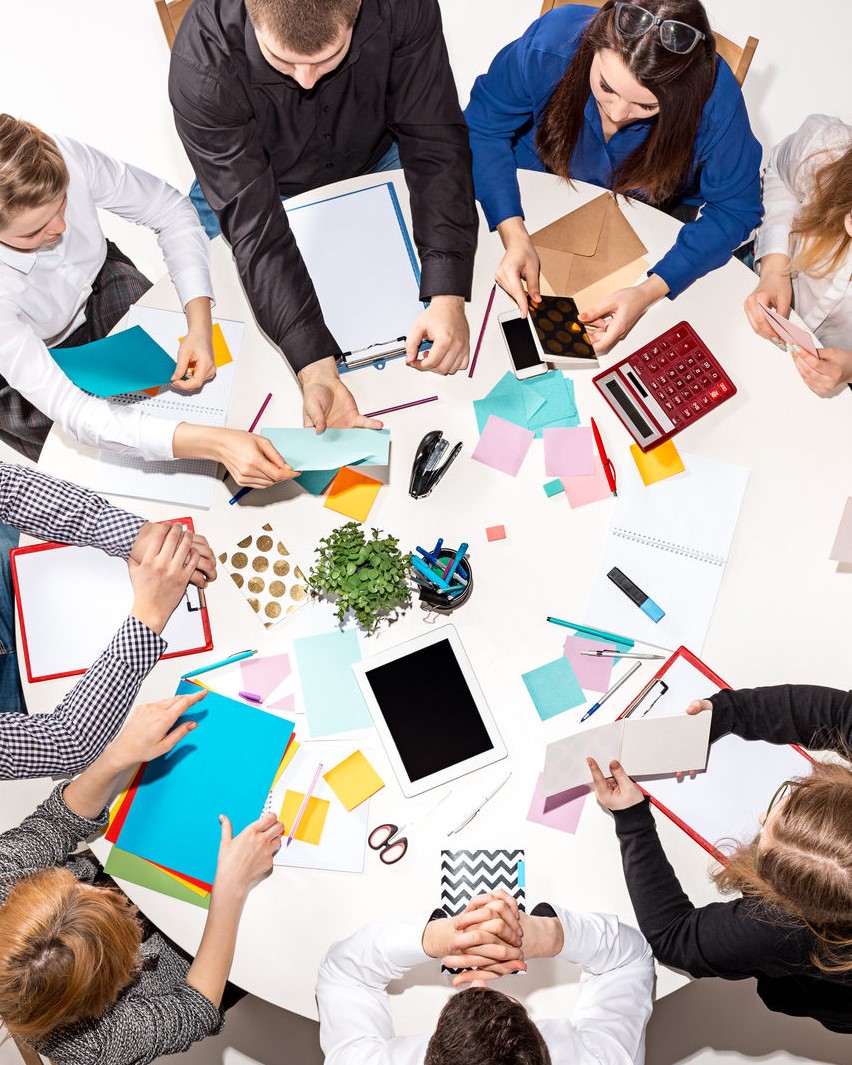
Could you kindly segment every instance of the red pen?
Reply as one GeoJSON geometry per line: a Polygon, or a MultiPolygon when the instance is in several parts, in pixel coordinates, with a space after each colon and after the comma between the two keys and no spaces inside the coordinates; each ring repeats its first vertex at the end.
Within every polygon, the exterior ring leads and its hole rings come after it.
{"type": "Polygon", "coordinates": [[[598,450],[606,477],[608,485],[613,496],[617,497],[615,468],[611,460],[607,454],[599,431],[594,419],[595,418],[591,418],[591,426],[596,446],[598,450]]]}

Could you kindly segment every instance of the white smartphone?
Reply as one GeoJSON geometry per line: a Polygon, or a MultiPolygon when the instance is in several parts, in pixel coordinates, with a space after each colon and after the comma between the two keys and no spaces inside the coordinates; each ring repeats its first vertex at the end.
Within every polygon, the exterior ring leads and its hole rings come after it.
{"type": "Polygon", "coordinates": [[[525,319],[520,317],[520,312],[517,308],[498,315],[498,320],[509,355],[513,371],[516,377],[521,380],[534,377],[546,373],[549,368],[542,358],[542,352],[529,315],[525,319]]]}

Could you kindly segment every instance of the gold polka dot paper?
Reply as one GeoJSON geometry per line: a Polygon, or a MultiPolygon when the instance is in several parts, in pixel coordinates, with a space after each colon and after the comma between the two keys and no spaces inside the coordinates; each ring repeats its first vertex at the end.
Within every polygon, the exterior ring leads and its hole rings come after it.
{"type": "Polygon", "coordinates": [[[220,553],[219,559],[258,617],[267,629],[293,613],[308,600],[307,582],[301,569],[294,561],[287,548],[275,534],[270,524],[266,523],[256,532],[240,540],[231,551],[220,553]]]}
{"type": "Polygon", "coordinates": [[[546,360],[550,356],[557,356],[595,360],[595,354],[584,326],[580,323],[576,303],[569,297],[559,297],[543,296],[539,304],[532,304],[530,309],[534,325],[546,360]]]}

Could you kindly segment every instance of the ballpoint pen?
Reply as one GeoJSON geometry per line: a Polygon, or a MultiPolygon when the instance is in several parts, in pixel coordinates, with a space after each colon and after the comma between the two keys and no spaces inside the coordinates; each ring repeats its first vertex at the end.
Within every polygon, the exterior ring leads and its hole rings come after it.
{"type": "Polygon", "coordinates": [[[666,658],[664,654],[620,652],[616,649],[603,649],[601,650],[581,651],[580,655],[591,657],[620,658],[650,660],[661,660],[666,658]]]}
{"type": "Polygon", "coordinates": [[[635,662],[625,674],[614,684],[610,688],[595,704],[589,708],[580,720],[584,722],[602,706],[628,679],[634,673],[641,667],[642,662],[635,662]]]}
{"type": "Polygon", "coordinates": [[[512,775],[511,770],[491,792],[482,798],[468,816],[459,824],[454,828],[447,832],[448,836],[456,834],[469,824],[477,815],[480,811],[502,788],[508,781],[512,775]]]}
{"type": "Polygon", "coordinates": [[[612,495],[617,497],[615,468],[605,449],[602,439],[594,418],[591,418],[591,426],[595,443],[599,453],[606,478],[612,495]]]}
{"type": "Polygon", "coordinates": [[[184,675],[184,678],[194,678],[204,673],[218,669],[250,657],[256,654],[257,650],[246,650],[232,655],[227,658],[192,671],[184,675]]]}
{"type": "Polygon", "coordinates": [[[303,817],[309,801],[323,768],[323,764],[319,763],[309,786],[306,791],[302,802],[292,824],[284,847],[289,847],[293,839],[303,817]]]}
{"type": "Polygon", "coordinates": [[[578,633],[605,641],[619,644],[623,644],[628,647],[633,647],[635,642],[633,639],[615,634],[605,631],[564,620],[555,617],[549,616],[545,619],[551,623],[565,627],[572,628],[578,633]]]}

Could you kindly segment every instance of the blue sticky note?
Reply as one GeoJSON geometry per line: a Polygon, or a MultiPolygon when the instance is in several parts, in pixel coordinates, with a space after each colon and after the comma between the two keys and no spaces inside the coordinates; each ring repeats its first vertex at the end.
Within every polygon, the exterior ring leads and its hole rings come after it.
{"type": "Polygon", "coordinates": [[[336,476],[340,468],[325,470],[307,470],[301,473],[294,481],[311,494],[315,496],[321,495],[336,476]]]}
{"type": "Polygon", "coordinates": [[[557,478],[547,482],[542,485],[547,496],[551,497],[564,491],[561,479],[557,478]]]}
{"type": "Polygon", "coordinates": [[[565,656],[521,675],[541,720],[546,720],[586,701],[584,693],[569,661],[565,656]]]}
{"type": "Polygon", "coordinates": [[[261,435],[269,439],[294,470],[306,471],[328,470],[345,466],[362,465],[387,466],[389,459],[390,431],[385,429],[342,429],[330,428],[319,434],[312,429],[264,428],[261,435]]]}
{"type": "MultiPolygon", "coordinates": [[[[119,836],[121,849],[207,883],[213,883],[221,835],[220,813],[230,818],[234,835],[259,818],[276,771],[294,729],[293,722],[210,691],[204,699],[179,720],[195,719],[199,726],[167,754],[148,764],[119,836]]],[[[182,679],[177,694],[198,693],[198,686],[182,679]]]]}
{"type": "Polygon", "coordinates": [[[100,397],[109,397],[162,385],[170,382],[175,370],[175,362],[162,347],[154,341],[139,325],[90,343],[74,347],[49,349],[53,359],[67,377],[80,389],[100,397]]]}
{"type": "Polygon", "coordinates": [[[372,726],[372,720],[352,671],[352,664],[362,658],[357,633],[353,630],[337,630],[332,632],[293,640],[302,691],[311,738],[372,726]]]}

